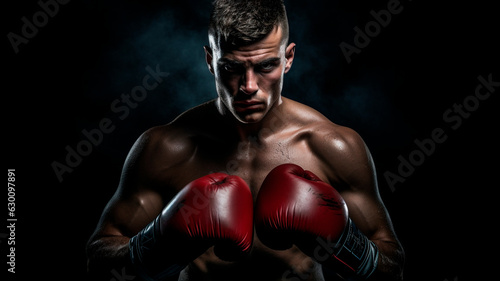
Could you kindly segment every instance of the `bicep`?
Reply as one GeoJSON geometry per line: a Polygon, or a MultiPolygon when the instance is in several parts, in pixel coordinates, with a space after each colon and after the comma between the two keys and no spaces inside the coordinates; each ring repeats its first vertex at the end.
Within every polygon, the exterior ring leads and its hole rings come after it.
{"type": "Polygon", "coordinates": [[[379,240],[396,242],[396,239],[390,218],[390,217],[380,197],[375,194],[368,194],[358,191],[345,191],[341,193],[348,207],[349,216],[358,228],[372,241],[379,240]]]}
{"type": "Polygon", "coordinates": [[[147,160],[150,156],[148,152],[151,146],[151,139],[147,134],[143,134],[136,142],[129,153],[123,167],[119,185],[115,193],[107,204],[104,209],[96,230],[93,236],[96,238],[110,236],[133,236],[152,220],[160,213],[163,206],[163,201],[161,196],[155,189],[151,187],[151,182],[150,175],[145,171],[149,171],[147,160]]]}
{"type": "Polygon", "coordinates": [[[333,182],[339,185],[339,191],[346,202],[349,212],[349,216],[359,229],[371,240],[386,239],[395,241],[395,237],[390,218],[381,198],[378,189],[376,172],[374,163],[368,148],[360,136],[355,132],[348,128],[342,127],[336,135],[329,143],[329,147],[324,149],[328,152],[329,157],[325,160],[330,171],[332,171],[331,176],[333,182]]]}
{"type": "Polygon", "coordinates": [[[124,196],[119,188],[115,194],[108,203],[103,212],[96,228],[87,245],[88,270],[91,275],[95,275],[97,280],[110,279],[101,277],[108,276],[111,268],[123,267],[129,263],[129,247],[128,245],[130,238],[143,228],[150,221],[154,219],[155,213],[159,212],[161,201],[156,194],[145,192],[134,193],[124,196]]]}
{"type": "Polygon", "coordinates": [[[150,191],[143,191],[128,195],[125,196],[118,191],[111,199],[106,206],[101,217],[97,230],[98,230],[100,236],[124,236],[131,237],[137,233],[156,217],[161,212],[163,204],[161,197],[156,192],[150,191]]]}
{"type": "Polygon", "coordinates": [[[390,217],[379,194],[374,163],[367,147],[359,135],[350,129],[342,130],[342,134],[337,134],[326,151],[328,151],[327,166],[331,172],[329,178],[333,186],[337,186],[348,207],[349,216],[353,222],[368,239],[375,243],[380,253],[378,262],[376,275],[381,275],[375,280],[400,280],[404,261],[404,251],[395,234],[390,217]]]}
{"type": "Polygon", "coordinates": [[[368,149],[361,139],[358,149],[352,153],[360,159],[354,167],[348,168],[352,170],[345,179],[347,188],[342,193],[348,207],[351,219],[355,222],[359,229],[372,240],[383,239],[388,239],[393,240],[395,237],[390,217],[379,193],[378,188],[377,179],[374,162],[368,149]]]}

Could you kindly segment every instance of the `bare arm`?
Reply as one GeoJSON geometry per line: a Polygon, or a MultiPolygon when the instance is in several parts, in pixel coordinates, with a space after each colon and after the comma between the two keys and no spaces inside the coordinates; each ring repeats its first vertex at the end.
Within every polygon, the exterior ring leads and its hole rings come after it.
{"type": "Polygon", "coordinates": [[[128,243],[131,237],[155,218],[161,210],[162,205],[159,196],[152,193],[141,193],[130,195],[130,198],[122,198],[118,191],[107,205],[104,211],[96,230],[90,239],[87,247],[88,263],[88,269],[90,276],[98,275],[104,279],[110,274],[113,269],[119,272],[125,267],[128,273],[133,274],[133,270],[130,268],[129,249],[128,243]]]}
{"type": "Polygon", "coordinates": [[[119,186],[117,190],[105,208],[95,231],[87,244],[88,271],[93,280],[110,280],[114,277],[113,272],[123,275],[131,276],[135,275],[130,265],[128,241],[133,236],[155,218],[162,210],[164,203],[161,195],[154,189],[154,172],[150,154],[155,150],[155,140],[150,133],[144,133],[137,141],[132,148],[125,162],[119,186]]]}
{"type": "Polygon", "coordinates": [[[371,241],[375,243],[379,251],[379,257],[376,270],[369,280],[402,280],[402,274],[404,259],[404,252],[401,245],[396,236],[388,213],[379,195],[374,164],[368,149],[359,135],[351,129],[339,126],[334,128],[329,134],[322,136],[321,141],[316,142],[318,153],[322,153],[326,172],[332,185],[337,188],[345,200],[349,210],[349,216],[356,225],[371,241]]]}

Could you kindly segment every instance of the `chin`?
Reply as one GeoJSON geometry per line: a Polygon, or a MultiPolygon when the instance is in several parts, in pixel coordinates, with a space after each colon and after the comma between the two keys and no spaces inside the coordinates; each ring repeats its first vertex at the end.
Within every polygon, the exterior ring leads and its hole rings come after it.
{"type": "Polygon", "coordinates": [[[240,122],[244,124],[253,124],[258,123],[262,120],[265,115],[263,113],[259,112],[260,113],[254,113],[247,115],[243,116],[235,115],[236,119],[240,122]]]}
{"type": "Polygon", "coordinates": [[[247,118],[240,118],[238,117],[236,118],[240,123],[245,124],[253,124],[257,123],[262,120],[261,119],[247,118]]]}

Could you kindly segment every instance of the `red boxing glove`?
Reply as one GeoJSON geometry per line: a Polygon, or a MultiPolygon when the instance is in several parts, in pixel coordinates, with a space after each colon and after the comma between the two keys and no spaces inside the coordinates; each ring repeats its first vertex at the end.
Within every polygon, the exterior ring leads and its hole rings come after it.
{"type": "Polygon", "coordinates": [[[219,257],[228,260],[238,259],[249,252],[253,241],[253,200],[249,187],[240,177],[227,175],[222,173],[214,173],[195,180],[185,187],[174,197],[157,218],[130,240],[129,245],[131,260],[140,275],[147,280],[160,280],[178,273],[190,262],[206,251],[210,247],[215,245],[214,250],[219,257]]]}
{"type": "Polygon", "coordinates": [[[378,250],[374,243],[361,233],[348,217],[347,205],[339,193],[330,185],[322,181],[313,173],[293,164],[284,164],[277,167],[270,172],[264,181],[257,197],[255,209],[255,223],[257,234],[260,240],[270,248],[279,249],[286,249],[295,244],[305,253],[322,263],[324,267],[331,269],[344,277],[356,276],[361,279],[368,278],[376,268],[378,259],[378,250]],[[329,255],[320,254],[326,250],[329,255]]]}

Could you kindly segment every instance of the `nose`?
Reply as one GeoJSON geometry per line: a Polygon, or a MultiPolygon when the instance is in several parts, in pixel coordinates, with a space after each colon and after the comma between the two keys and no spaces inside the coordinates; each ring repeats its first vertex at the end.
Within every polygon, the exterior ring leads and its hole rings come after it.
{"type": "Polygon", "coordinates": [[[256,93],[258,90],[258,85],[257,78],[255,74],[252,70],[247,70],[243,76],[240,88],[240,91],[248,95],[252,95],[256,93]]]}

